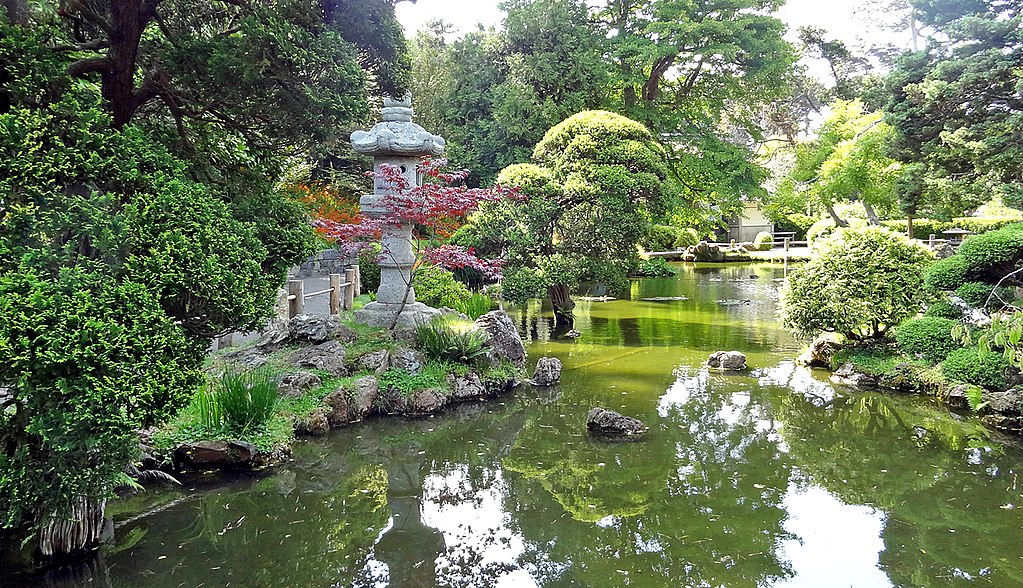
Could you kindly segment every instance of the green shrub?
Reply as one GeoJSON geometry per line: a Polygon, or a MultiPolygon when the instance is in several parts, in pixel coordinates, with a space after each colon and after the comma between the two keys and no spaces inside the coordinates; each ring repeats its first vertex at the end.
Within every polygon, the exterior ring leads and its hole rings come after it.
{"type": "Polygon", "coordinates": [[[756,236],[753,242],[757,249],[761,251],[769,251],[773,246],[773,235],[768,232],[759,232],[756,236]]]}
{"type": "Polygon", "coordinates": [[[947,318],[931,317],[925,317],[907,321],[896,329],[895,338],[901,351],[909,355],[921,356],[933,363],[937,363],[943,360],[952,352],[962,347],[952,335],[952,330],[958,323],[947,318]]]}
{"type": "Polygon", "coordinates": [[[365,293],[374,293],[379,289],[380,281],[380,268],[377,264],[377,259],[380,254],[381,249],[378,243],[372,246],[361,250],[358,255],[358,263],[360,272],[362,291],[365,293]]]}
{"type": "Polygon", "coordinates": [[[460,301],[457,305],[452,307],[456,310],[463,313],[474,320],[490,311],[494,305],[494,301],[488,295],[477,293],[472,293],[470,297],[464,301],[460,301]]]}
{"type": "MultiPolygon", "coordinates": [[[[938,239],[944,239],[943,231],[955,228],[961,228],[979,234],[999,229],[1006,226],[1021,222],[1019,217],[963,217],[945,221],[921,218],[913,220],[913,239],[927,240],[932,234],[938,239]]],[[[882,225],[895,231],[905,234],[908,221],[904,219],[881,221],[882,225]]]]}
{"type": "Polygon", "coordinates": [[[647,235],[640,241],[640,245],[647,251],[668,251],[674,249],[676,241],[682,238],[682,230],[676,227],[668,225],[652,225],[647,235]]]}
{"type": "Polygon", "coordinates": [[[413,281],[417,301],[433,307],[445,307],[456,308],[467,303],[473,294],[466,285],[456,280],[452,273],[440,267],[426,264],[420,267],[414,274],[413,281]]]}
{"type": "Polygon", "coordinates": [[[959,306],[947,301],[940,301],[932,303],[928,306],[924,314],[928,317],[937,317],[949,319],[955,321],[961,320],[964,316],[964,310],[959,306]]]}
{"type": "Polygon", "coordinates": [[[965,259],[956,255],[936,261],[925,270],[924,281],[927,287],[939,290],[955,290],[966,283],[969,270],[969,266],[965,259]]]}
{"type": "Polygon", "coordinates": [[[677,275],[677,271],[670,266],[667,261],[662,258],[652,258],[654,259],[641,260],[638,267],[633,273],[634,276],[641,277],[669,277],[677,275]]]}
{"type": "MultiPolygon", "coordinates": [[[[836,226],[834,222],[831,218],[824,218],[814,223],[806,232],[806,241],[812,246],[819,240],[829,237],[836,230],[836,226]]],[[[856,218],[846,219],[849,224],[850,228],[862,227],[867,225],[865,220],[856,218]]]]}
{"type": "Polygon", "coordinates": [[[487,352],[487,344],[488,338],[485,333],[474,328],[472,323],[445,317],[440,317],[428,323],[419,325],[416,330],[418,345],[430,359],[452,361],[469,365],[475,364],[484,358],[487,352]]]}
{"type": "Polygon", "coordinates": [[[968,282],[957,288],[955,292],[957,296],[969,305],[980,308],[984,307],[988,299],[994,290],[994,286],[978,282],[968,282]]]}
{"type": "Polygon", "coordinates": [[[698,244],[701,240],[699,232],[693,228],[683,228],[685,229],[680,229],[678,235],[673,243],[673,249],[678,250],[683,249],[698,244]]]}
{"type": "Polygon", "coordinates": [[[983,351],[974,347],[960,349],[950,353],[941,365],[942,374],[949,379],[979,386],[993,390],[1001,390],[1007,387],[1006,372],[1009,367],[1008,362],[1002,354],[988,351],[983,351]]]}
{"type": "Polygon", "coordinates": [[[1016,269],[1018,264],[1023,257],[1023,223],[1017,223],[997,230],[967,238],[959,248],[955,257],[962,257],[968,268],[968,275],[988,283],[995,283],[1016,269]]]}
{"type": "Polygon", "coordinates": [[[446,377],[451,370],[452,365],[442,361],[436,361],[427,363],[420,372],[413,374],[406,370],[398,368],[390,368],[379,377],[379,383],[382,390],[392,389],[398,390],[403,396],[408,396],[419,390],[434,389],[449,389],[446,377]]]}
{"type": "Polygon", "coordinates": [[[258,370],[249,372],[227,372],[211,382],[197,395],[196,400],[200,421],[211,431],[221,431],[231,434],[242,434],[262,428],[275,414],[279,403],[277,382],[275,376],[267,370],[258,370]]]}
{"type": "Polygon", "coordinates": [[[804,266],[790,275],[782,289],[780,314],[783,325],[799,337],[813,337],[824,331],[840,333],[851,339],[876,338],[918,312],[925,299],[922,271],[933,256],[924,246],[880,227],[845,228],[816,246],[814,257],[804,266]]]}
{"type": "Polygon", "coordinates": [[[791,232],[795,233],[794,240],[801,240],[806,237],[807,232],[818,219],[808,215],[794,213],[786,215],[775,224],[776,231],[791,232]]]}

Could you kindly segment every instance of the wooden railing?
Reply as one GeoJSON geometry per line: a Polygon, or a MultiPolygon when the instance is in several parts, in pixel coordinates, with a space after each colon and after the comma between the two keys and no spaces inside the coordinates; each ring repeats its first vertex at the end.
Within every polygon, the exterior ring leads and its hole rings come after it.
{"type": "Polygon", "coordinates": [[[306,299],[329,294],[329,313],[336,316],[342,310],[349,310],[353,307],[355,298],[361,294],[361,275],[357,265],[346,269],[342,280],[342,274],[329,274],[329,288],[316,292],[304,293],[304,280],[289,280],[287,283],[288,319],[304,313],[306,299]]]}

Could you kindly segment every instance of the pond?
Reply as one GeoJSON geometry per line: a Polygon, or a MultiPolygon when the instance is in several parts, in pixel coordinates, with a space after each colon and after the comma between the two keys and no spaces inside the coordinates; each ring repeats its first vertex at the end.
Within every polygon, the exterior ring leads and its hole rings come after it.
{"type": "Polygon", "coordinates": [[[460,587],[665,586],[754,587],[1023,586],[1023,482],[1017,479],[1023,454],[1014,443],[995,438],[973,418],[954,415],[925,399],[834,390],[824,377],[792,364],[800,345],[781,330],[774,317],[782,268],[768,265],[680,267],[680,277],[634,281],[629,300],[579,302],[577,313],[578,340],[550,339],[550,321],[537,304],[514,312],[533,361],[544,354],[559,357],[565,366],[561,388],[538,391],[525,386],[510,397],[457,407],[444,415],[415,421],[375,419],[296,446],[294,459],[270,476],[188,479],[185,488],[146,493],[112,507],[117,522],[116,541],[94,564],[51,586],[211,587],[442,586],[460,587]],[[585,435],[585,413],[598,404],[644,420],[652,429],[644,441],[616,444],[596,441],[585,435]],[[709,372],[703,365],[711,351],[736,349],[747,353],[750,370],[735,376],[709,372]]]}

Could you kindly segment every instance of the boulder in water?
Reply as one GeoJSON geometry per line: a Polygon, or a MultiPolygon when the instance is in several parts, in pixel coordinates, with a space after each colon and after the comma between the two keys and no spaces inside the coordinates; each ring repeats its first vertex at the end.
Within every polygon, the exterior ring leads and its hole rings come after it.
{"type": "Polygon", "coordinates": [[[719,351],[710,355],[707,362],[709,367],[719,369],[725,371],[740,371],[746,369],[746,355],[737,351],[719,351]]]}
{"type": "Polygon", "coordinates": [[[628,437],[642,435],[648,431],[648,427],[638,419],[626,416],[612,410],[596,407],[589,411],[587,418],[587,429],[593,434],[612,437],[628,437]]]}

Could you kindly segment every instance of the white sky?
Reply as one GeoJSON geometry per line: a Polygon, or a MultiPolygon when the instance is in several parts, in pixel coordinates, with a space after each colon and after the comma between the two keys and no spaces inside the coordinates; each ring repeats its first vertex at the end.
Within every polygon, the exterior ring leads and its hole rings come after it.
{"type": "MultiPolygon", "coordinates": [[[[414,4],[404,1],[397,5],[396,12],[408,36],[412,36],[427,21],[440,18],[452,24],[459,34],[474,30],[479,22],[486,27],[498,25],[502,19],[503,13],[496,7],[500,0],[419,0],[414,4]]],[[[795,30],[802,26],[815,26],[827,30],[834,36],[854,46],[859,38],[878,39],[878,33],[865,30],[867,26],[855,17],[854,8],[857,3],[853,0],[789,0],[778,15],[789,24],[790,38],[794,38],[795,30]]]]}

